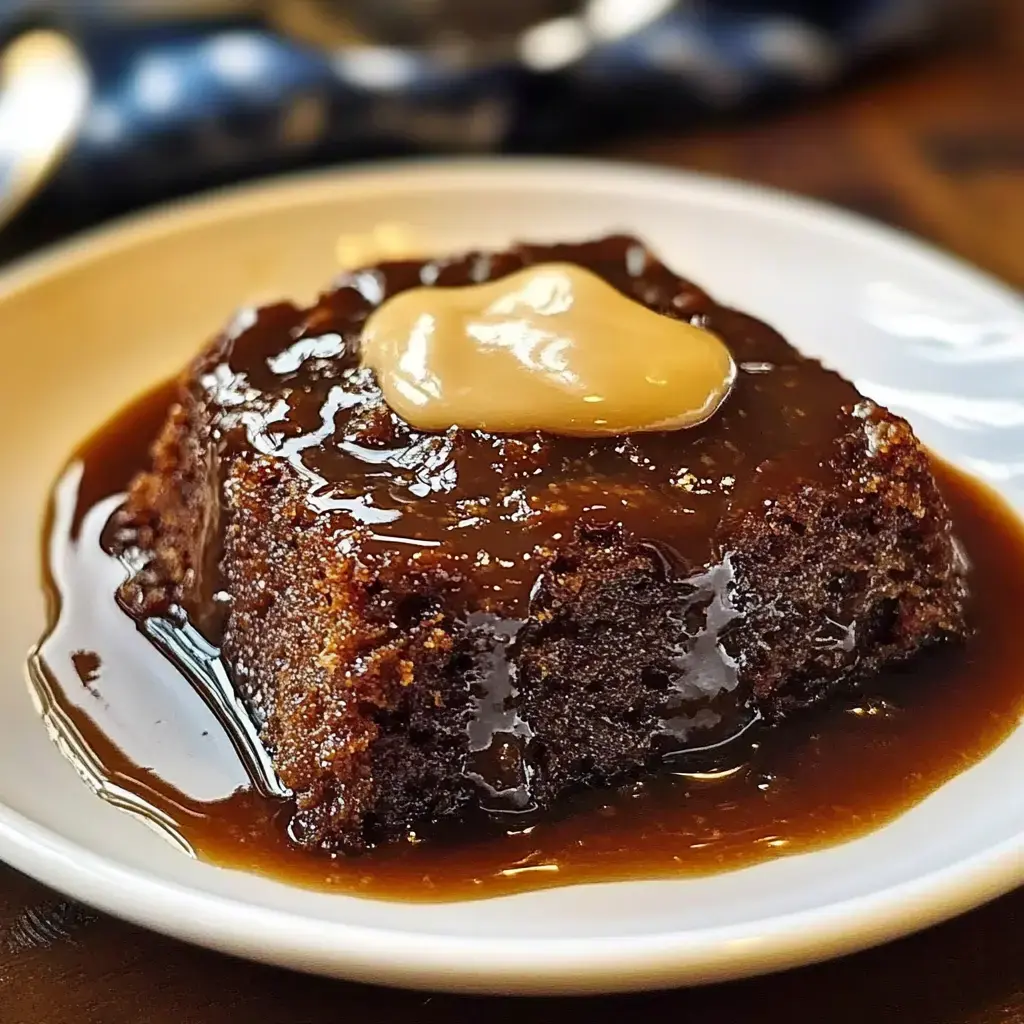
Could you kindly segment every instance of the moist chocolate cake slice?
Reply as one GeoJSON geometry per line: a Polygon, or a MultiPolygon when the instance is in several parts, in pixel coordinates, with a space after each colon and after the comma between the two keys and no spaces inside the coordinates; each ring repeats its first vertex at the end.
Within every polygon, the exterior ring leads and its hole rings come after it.
{"type": "Polygon", "coordinates": [[[551,807],[571,792],[640,776],[840,693],[930,644],[962,636],[965,587],[949,520],[922,448],[906,422],[860,396],[850,383],[800,354],[767,325],[718,303],[665,268],[634,238],[614,237],[580,245],[524,246],[439,261],[390,263],[347,274],[310,309],[280,304],[242,315],[184,373],[149,470],[136,479],[109,535],[136,568],[120,596],[135,617],[185,615],[220,648],[281,778],[295,796],[292,836],[305,845],[354,851],[406,836],[444,819],[483,812],[502,818],[551,807]],[[580,264],[656,312],[706,327],[725,341],[739,370],[731,393],[712,419],[691,429],[600,438],[413,429],[385,405],[372,372],[359,366],[360,330],[369,313],[388,297],[415,286],[478,283],[551,260],[580,264]]]}

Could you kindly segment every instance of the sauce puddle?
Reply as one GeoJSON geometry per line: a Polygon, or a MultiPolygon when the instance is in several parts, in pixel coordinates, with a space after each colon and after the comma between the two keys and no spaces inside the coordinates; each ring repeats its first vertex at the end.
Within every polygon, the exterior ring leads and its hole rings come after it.
{"type": "Polygon", "coordinates": [[[46,535],[51,627],[31,662],[33,683],[50,732],[90,786],[104,799],[146,818],[184,851],[216,864],[263,874],[300,886],[388,899],[426,901],[480,898],[573,883],[702,875],[736,868],[853,839],[883,825],[993,750],[1024,716],[1024,634],[1018,628],[1018,609],[1024,606],[1024,527],[994,492],[937,459],[934,468],[972,567],[970,615],[975,633],[965,648],[943,647],[866,685],[862,694],[731,745],[728,761],[612,791],[589,793],[552,818],[500,835],[466,832],[383,848],[361,857],[330,856],[299,849],[287,838],[288,803],[255,788],[232,739],[210,706],[119,607],[113,594],[124,577],[123,565],[101,548],[101,534],[164,419],[171,392],[164,386],[130,406],[79,450],[55,488],[46,535]]]}

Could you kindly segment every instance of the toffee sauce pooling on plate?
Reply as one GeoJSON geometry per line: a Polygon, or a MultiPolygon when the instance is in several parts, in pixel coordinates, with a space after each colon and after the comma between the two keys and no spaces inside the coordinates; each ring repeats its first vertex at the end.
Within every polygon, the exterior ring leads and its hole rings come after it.
{"type": "MultiPolygon", "coordinates": [[[[298,637],[288,604],[313,617],[319,607],[288,587],[342,560],[380,588],[369,632],[358,606],[369,595],[366,586],[329,586],[339,622],[316,621],[326,651],[354,640],[372,653],[366,671],[352,671],[351,698],[324,696],[358,748],[376,729],[359,703],[373,705],[386,683],[373,672],[377,656],[404,656],[412,637],[411,662],[431,663],[427,644],[451,644],[459,667],[436,668],[445,727],[458,745],[464,718],[470,742],[465,765],[446,760],[425,726],[426,775],[437,778],[440,802],[478,804],[490,815],[521,814],[580,782],[590,758],[596,775],[725,743],[743,733],[761,715],[735,641],[744,613],[732,602],[736,540],[750,511],[763,515],[795,483],[820,494],[851,494],[851,451],[871,450],[875,412],[850,383],[798,352],[767,324],[721,305],[696,285],[675,275],[634,237],[614,236],[583,243],[517,246],[500,253],[473,253],[442,260],[390,262],[346,273],[308,310],[283,303],[243,312],[192,364],[179,393],[188,470],[185,520],[202,508],[202,529],[188,529],[185,572],[164,571],[146,525],[160,508],[147,502],[110,529],[110,544],[134,569],[120,599],[155,643],[228,705],[234,691],[206,638],[225,650],[236,688],[256,718],[279,735],[275,763],[304,803],[318,800],[327,769],[307,737],[284,690],[313,687],[334,674],[298,637]],[[581,437],[541,431],[512,435],[453,427],[443,432],[417,431],[388,405],[376,374],[362,364],[364,333],[395,302],[432,288],[472,297],[475,286],[504,287],[520,272],[569,262],[636,305],[632,312],[724,344],[730,365],[728,397],[708,420],[682,430],[581,437]],[[652,613],[608,646],[633,651],[617,686],[607,685],[609,669],[584,665],[568,639],[578,627],[571,605],[590,618],[600,617],[597,601],[565,599],[559,553],[598,546],[625,550],[635,541],[659,570],[651,575],[652,613]],[[556,727],[563,711],[538,682],[557,661],[629,731],[608,744],[595,729],[590,751],[575,753],[556,727]],[[277,644],[252,627],[275,613],[277,644]],[[285,547],[263,562],[264,536],[283,540],[285,547]],[[427,636],[433,616],[440,616],[439,637],[427,636]],[[269,667],[280,658],[291,667],[285,674],[269,667]]],[[[821,596],[822,616],[808,628],[806,655],[838,672],[861,657],[857,628],[857,573],[821,596]]],[[[265,790],[274,792],[275,780],[244,722],[235,735],[265,790]]],[[[308,841],[318,815],[296,812],[293,835],[308,841]]],[[[616,353],[628,367],[635,342],[618,326],[616,353]]],[[[173,498],[166,506],[168,523],[180,516],[173,498]]],[[[172,550],[167,561],[182,568],[181,551],[172,550]]]]}
{"type": "Polygon", "coordinates": [[[803,852],[862,835],[884,824],[992,750],[1016,726],[1024,710],[1024,635],[1018,629],[1017,611],[1024,603],[1024,531],[1013,513],[987,488],[938,460],[934,467],[971,566],[973,637],[964,648],[943,647],[876,680],[857,698],[763,731],[752,730],[715,760],[677,766],[676,773],[613,791],[589,793],[557,816],[497,835],[491,831],[382,848],[359,858],[330,857],[296,848],[286,836],[287,801],[258,792],[220,718],[118,606],[114,594],[124,567],[102,547],[103,530],[165,416],[172,390],[164,387],[131,406],[82,448],[55,489],[47,537],[52,627],[33,662],[34,683],[49,723],[84,775],[106,800],[145,816],[184,849],[218,864],[264,873],[301,885],[377,897],[423,901],[486,897],[569,883],[703,874],[746,866],[783,854],[803,852]]]}

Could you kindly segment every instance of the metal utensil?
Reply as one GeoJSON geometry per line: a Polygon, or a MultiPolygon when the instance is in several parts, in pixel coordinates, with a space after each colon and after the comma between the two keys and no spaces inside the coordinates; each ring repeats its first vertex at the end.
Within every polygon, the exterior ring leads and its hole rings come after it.
{"type": "Polygon", "coordinates": [[[90,84],[88,71],[75,46],[62,34],[49,30],[33,30],[15,37],[0,53],[0,226],[5,225],[39,189],[53,171],[73,140],[89,99],[90,84]]]}

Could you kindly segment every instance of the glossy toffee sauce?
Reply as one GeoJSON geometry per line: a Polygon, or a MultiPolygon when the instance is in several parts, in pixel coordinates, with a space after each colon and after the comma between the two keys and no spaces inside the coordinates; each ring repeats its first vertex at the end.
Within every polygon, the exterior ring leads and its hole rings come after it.
{"type": "Polygon", "coordinates": [[[1019,609],[1024,606],[1024,531],[1015,516],[985,487],[937,460],[934,468],[971,563],[973,637],[964,648],[945,647],[873,683],[859,699],[804,716],[732,748],[733,760],[709,774],[670,775],[617,791],[588,794],[563,816],[497,837],[399,844],[359,857],[330,857],[296,848],[286,837],[287,802],[256,793],[218,718],[117,605],[113,595],[124,569],[100,547],[101,531],[133,474],[145,464],[148,446],[164,418],[172,393],[164,387],[134,404],[82,447],[55,489],[47,536],[51,630],[33,661],[33,678],[49,727],[87,781],[104,799],[143,815],[183,849],[217,864],[263,873],[300,885],[385,898],[425,901],[487,897],[569,883],[695,875],[750,865],[783,854],[804,852],[861,835],[884,824],[992,750],[1018,724],[1024,712],[1024,632],[1019,630],[1019,609]]]}
{"type": "MultiPolygon", "coordinates": [[[[271,793],[282,790],[236,704],[241,698],[274,738],[277,775],[297,795],[291,835],[308,846],[331,846],[408,828],[366,775],[408,797],[421,777],[442,810],[466,802],[495,820],[549,806],[589,775],[610,775],[647,759],[688,759],[732,741],[760,718],[750,674],[739,670],[741,612],[729,595],[749,543],[748,512],[785,515],[776,500],[796,483],[824,495],[848,494],[856,472],[866,487],[885,459],[885,418],[843,378],[800,354],[767,324],[725,306],[669,269],[635,238],[619,235],[579,243],[528,245],[433,260],[389,262],[344,273],[310,309],[282,303],[241,311],[190,366],[179,394],[181,412],[167,426],[182,469],[113,516],[104,547],[123,559],[128,577],[118,599],[152,641],[227,708],[259,782],[271,793]],[[728,398],[709,420],[680,430],[585,436],[538,430],[514,435],[452,427],[442,432],[416,430],[389,405],[377,373],[364,364],[372,322],[427,296],[436,327],[436,291],[472,304],[478,287],[513,287],[520,274],[568,262],[620,295],[634,316],[660,318],[659,330],[699,331],[723,341],[734,369],[728,398]],[[599,605],[621,585],[632,591],[631,570],[608,569],[619,582],[605,594],[585,594],[599,558],[620,559],[635,540],[642,548],[650,579],[601,631],[599,605]],[[623,725],[612,738],[596,715],[575,734],[554,689],[563,685],[623,725]],[[401,666],[416,665],[416,685],[397,695],[401,666]],[[358,821],[337,821],[343,809],[355,809],[358,821]]],[[[837,575],[806,641],[829,671],[860,653],[850,600],[860,576],[837,575]]],[[[597,344],[627,378],[641,365],[634,327],[609,316],[605,344],[579,336],[588,353],[597,344]]],[[[494,367],[474,400],[509,391],[508,372],[494,367]]],[[[609,377],[594,380],[578,347],[567,365],[603,391],[609,377]]],[[[411,364],[434,366],[432,346],[414,343],[411,364]]],[[[576,313],[589,316],[592,294],[576,313]]]]}

